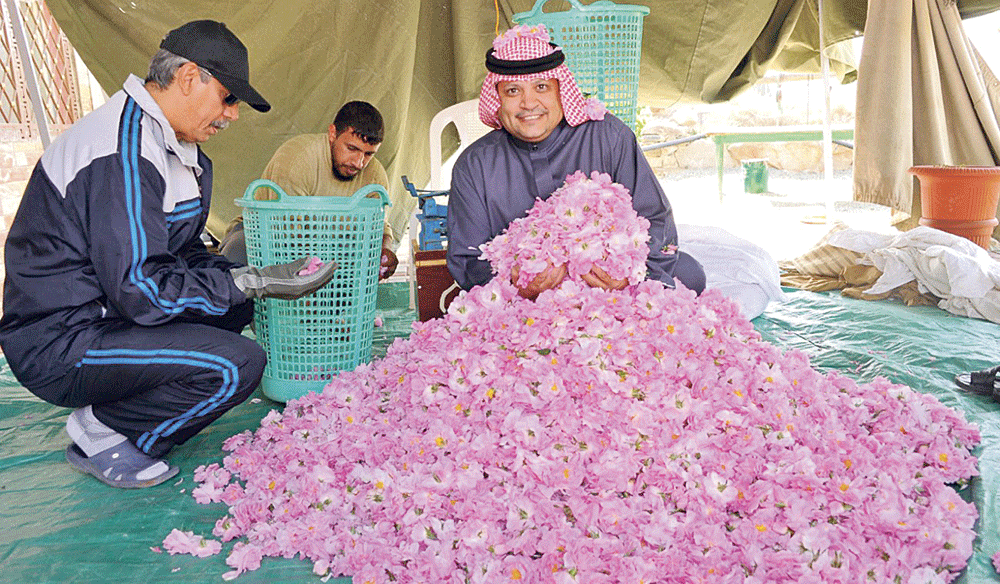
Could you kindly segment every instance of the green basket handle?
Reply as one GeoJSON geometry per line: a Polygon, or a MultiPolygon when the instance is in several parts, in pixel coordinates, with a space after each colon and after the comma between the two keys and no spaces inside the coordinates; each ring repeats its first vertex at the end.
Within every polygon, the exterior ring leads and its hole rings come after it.
{"type": "Polygon", "coordinates": [[[384,186],[374,183],[365,186],[356,191],[351,197],[351,203],[357,203],[362,198],[366,197],[373,192],[377,192],[379,195],[383,205],[386,206],[390,204],[387,192],[384,186]]]}
{"type": "MultiPolygon", "coordinates": [[[[583,12],[592,12],[596,11],[604,13],[626,10],[633,12],[638,10],[645,15],[651,11],[648,7],[640,5],[623,5],[617,4],[608,0],[599,0],[588,5],[583,5],[577,0],[568,0],[572,6],[571,10],[575,10],[583,12]]],[[[550,0],[537,0],[532,10],[515,14],[512,19],[516,23],[520,23],[526,19],[538,17],[544,14],[559,14],[557,13],[542,13],[542,7],[550,0]]]]}
{"type": "MultiPolygon", "coordinates": [[[[543,14],[542,9],[544,4],[545,4],[550,0],[537,0],[532,10],[514,15],[514,20],[519,22],[519,17],[528,17],[537,16],[543,14]]],[[[586,8],[577,1],[579,0],[569,0],[574,10],[582,11],[586,8]]],[[[604,0],[599,0],[599,2],[609,3],[604,0]]]]}
{"type": "MultiPolygon", "coordinates": [[[[268,188],[274,191],[277,195],[277,201],[282,201],[288,196],[282,188],[272,181],[267,179],[257,179],[249,184],[243,196],[243,200],[253,200],[255,191],[260,188],[268,188]]],[[[369,184],[356,191],[349,199],[352,204],[356,203],[362,198],[366,197],[373,192],[378,192],[383,206],[386,206],[390,204],[386,188],[379,184],[369,184]]]]}
{"type": "Polygon", "coordinates": [[[279,201],[283,200],[287,195],[282,188],[272,181],[267,179],[257,179],[250,183],[245,191],[243,198],[245,200],[253,200],[255,191],[258,189],[263,187],[272,189],[277,195],[279,201]]]}

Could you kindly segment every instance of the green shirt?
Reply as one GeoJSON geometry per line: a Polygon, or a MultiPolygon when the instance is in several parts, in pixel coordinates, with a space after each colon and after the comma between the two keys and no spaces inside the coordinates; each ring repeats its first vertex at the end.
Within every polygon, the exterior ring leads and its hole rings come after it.
{"type": "MultiPolygon", "coordinates": [[[[349,181],[340,180],[333,174],[331,149],[327,133],[320,134],[304,134],[290,138],[277,149],[262,174],[262,178],[273,181],[289,195],[300,196],[351,196],[359,189],[370,184],[380,184],[388,190],[388,181],[386,172],[379,161],[372,158],[367,166],[349,181]]],[[[263,200],[274,200],[278,196],[269,189],[261,188],[256,191],[255,198],[263,200]]],[[[387,221],[384,228],[384,234],[393,235],[390,227],[387,221]]],[[[242,221],[242,217],[238,217],[236,221],[242,221]]]]}

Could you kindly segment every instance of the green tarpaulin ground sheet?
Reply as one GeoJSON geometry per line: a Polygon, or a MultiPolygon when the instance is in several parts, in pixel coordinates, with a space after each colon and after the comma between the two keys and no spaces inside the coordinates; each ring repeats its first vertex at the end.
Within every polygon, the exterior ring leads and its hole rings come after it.
{"type": "MultiPolygon", "coordinates": [[[[68,442],[64,426],[68,410],[46,404],[18,385],[5,361],[0,361],[0,572],[1,582],[105,582],[128,583],[169,582],[220,582],[231,543],[224,544],[223,553],[206,559],[152,552],[174,527],[209,536],[216,520],[226,513],[224,504],[199,505],[191,496],[195,467],[222,460],[221,442],[237,432],[255,428],[269,410],[282,407],[259,392],[170,454],[170,460],[181,467],[180,475],[158,487],[140,490],[115,490],[69,468],[62,453],[68,442]]],[[[773,304],[753,323],[764,339],[785,350],[799,349],[809,355],[813,366],[823,371],[836,370],[865,383],[878,375],[934,395],[979,425],[983,440],[976,451],[981,474],[964,493],[976,503],[980,514],[974,555],[958,583],[975,584],[1000,581],[989,560],[1000,548],[997,492],[1000,479],[1000,405],[988,398],[964,395],[953,384],[954,373],[1000,364],[1000,327],[993,323],[954,316],[933,307],[912,308],[886,301],[872,302],[842,298],[837,292],[821,293],[788,290],[789,300],[773,304]]],[[[408,308],[405,284],[382,284],[378,311],[386,323],[378,332],[372,352],[380,358],[394,338],[408,335],[416,313],[408,308]]],[[[240,575],[239,582],[317,582],[308,560],[265,557],[261,569],[240,575]]]]}

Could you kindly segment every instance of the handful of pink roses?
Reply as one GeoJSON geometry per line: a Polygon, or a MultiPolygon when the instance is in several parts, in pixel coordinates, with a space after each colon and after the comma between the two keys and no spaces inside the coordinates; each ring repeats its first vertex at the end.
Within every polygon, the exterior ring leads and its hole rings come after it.
{"type": "Polygon", "coordinates": [[[524,287],[549,266],[567,265],[568,279],[577,280],[595,267],[602,268],[613,280],[626,280],[634,286],[645,278],[649,222],[634,211],[628,189],[613,182],[609,175],[595,172],[589,178],[579,171],[567,177],[564,184],[547,199],[537,201],[524,218],[514,221],[504,232],[482,247],[482,258],[490,262],[494,272],[508,282],[514,267],[519,266],[517,285],[524,287]]]}

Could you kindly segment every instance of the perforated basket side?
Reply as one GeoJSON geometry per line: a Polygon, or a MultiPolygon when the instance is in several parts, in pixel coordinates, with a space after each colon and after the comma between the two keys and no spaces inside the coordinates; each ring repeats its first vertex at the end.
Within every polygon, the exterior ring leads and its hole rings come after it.
{"type": "Polygon", "coordinates": [[[268,361],[262,382],[264,393],[273,399],[286,402],[310,391],[318,391],[339,372],[370,361],[384,216],[383,206],[379,200],[361,199],[353,210],[345,208],[342,201],[330,199],[330,205],[308,200],[317,197],[289,197],[282,206],[264,201],[242,201],[248,258],[252,266],[289,262],[305,256],[316,256],[326,262],[335,261],[339,266],[332,281],[314,294],[297,300],[266,299],[255,304],[255,328],[258,341],[267,351],[268,361]],[[301,199],[303,209],[293,208],[296,199],[301,199]]]}

